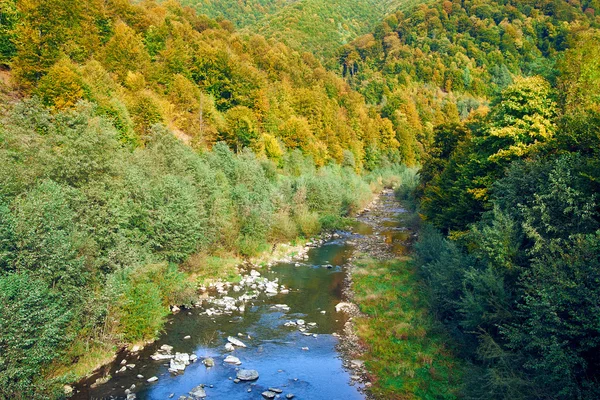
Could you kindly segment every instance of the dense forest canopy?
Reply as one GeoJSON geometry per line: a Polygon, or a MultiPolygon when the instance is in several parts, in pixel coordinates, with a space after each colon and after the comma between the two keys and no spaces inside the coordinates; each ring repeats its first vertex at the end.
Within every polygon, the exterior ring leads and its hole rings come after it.
{"type": "Polygon", "coordinates": [[[366,0],[362,1],[338,0],[321,1],[316,0],[183,0],[182,4],[191,6],[200,14],[205,14],[212,18],[229,20],[244,31],[258,33],[268,38],[273,38],[299,51],[307,51],[313,53],[328,65],[333,64],[333,57],[339,46],[347,43],[357,36],[368,32],[387,15],[400,9],[409,8],[422,1],[392,0],[366,0]]]}
{"type": "Polygon", "coordinates": [[[128,1],[89,1],[49,2],[24,1],[4,3],[15,29],[6,31],[2,38],[4,63],[10,66],[17,83],[27,93],[38,96],[45,105],[57,110],[64,110],[74,106],[81,99],[97,104],[98,112],[113,120],[121,133],[123,141],[136,145],[143,143],[149,128],[156,123],[163,123],[185,141],[197,147],[209,148],[220,139],[239,150],[248,147],[273,159],[279,159],[285,150],[298,148],[311,156],[318,166],[333,160],[342,163],[345,150],[352,153],[359,171],[365,163],[374,168],[384,157],[397,157],[398,141],[390,123],[365,104],[363,99],[335,74],[324,69],[314,57],[255,35],[243,35],[233,32],[226,22],[220,24],[174,2],[133,4],[128,1]]]}

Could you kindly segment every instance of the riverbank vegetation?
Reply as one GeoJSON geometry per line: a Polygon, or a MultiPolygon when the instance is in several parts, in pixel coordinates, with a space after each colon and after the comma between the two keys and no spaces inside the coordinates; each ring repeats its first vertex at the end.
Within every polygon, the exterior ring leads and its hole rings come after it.
{"type": "Polygon", "coordinates": [[[450,346],[451,341],[442,324],[430,314],[427,292],[413,261],[410,257],[400,260],[380,261],[363,256],[355,262],[352,273],[354,298],[365,316],[354,318],[356,332],[367,351],[361,357],[365,362],[372,384],[369,390],[376,398],[389,399],[459,399],[462,377],[462,366],[450,346]]]}
{"type": "Polygon", "coordinates": [[[600,97],[599,38],[598,33],[584,32],[573,39],[578,41],[558,64],[557,78],[551,83],[539,76],[516,79],[493,100],[488,114],[464,124],[443,125],[437,129],[435,143],[421,171],[421,212],[433,226],[423,230],[417,248],[419,268],[432,290],[434,311],[461,345],[463,357],[473,364],[473,372],[466,375],[464,394],[468,398],[513,399],[596,399],[600,394],[598,352],[600,348],[599,299],[600,212],[599,206],[600,97]]]}
{"type": "Polygon", "coordinates": [[[249,151],[234,153],[223,143],[216,144],[211,151],[197,152],[173,136],[164,126],[156,125],[149,130],[144,146],[133,150],[121,144],[119,131],[106,117],[98,116],[92,104],[81,103],[69,111],[53,113],[33,99],[17,104],[3,120],[0,132],[0,189],[0,247],[2,304],[10,305],[0,310],[0,341],[4,350],[0,375],[1,395],[14,393],[31,398],[50,396],[57,383],[76,379],[71,364],[86,361],[87,354],[98,354],[97,350],[152,339],[160,330],[170,304],[191,304],[200,279],[205,279],[207,267],[215,278],[227,268],[220,268],[221,258],[252,256],[270,249],[272,244],[311,236],[323,229],[335,228],[342,216],[350,215],[364,205],[392,172],[372,172],[366,179],[358,176],[351,165],[330,165],[317,169],[311,159],[297,150],[283,154],[282,167],[249,151]],[[70,365],[68,374],[58,374],[70,365]]]}
{"type": "Polygon", "coordinates": [[[364,103],[364,98],[312,57],[256,35],[235,33],[227,21],[216,22],[170,0],[165,3],[117,1],[10,1],[1,3],[0,55],[2,112],[0,130],[0,279],[2,308],[0,312],[0,397],[44,398],[61,396],[61,383],[71,382],[105,360],[119,345],[153,339],[160,330],[170,305],[191,303],[197,286],[211,278],[235,276],[234,261],[270,250],[274,244],[305,238],[340,225],[340,218],[351,214],[365,204],[401,159],[400,143],[390,122],[364,103]]]}

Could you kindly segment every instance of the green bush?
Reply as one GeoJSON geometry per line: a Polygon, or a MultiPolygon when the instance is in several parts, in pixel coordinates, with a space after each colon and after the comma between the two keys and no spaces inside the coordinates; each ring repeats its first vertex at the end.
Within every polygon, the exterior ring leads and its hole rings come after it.
{"type": "Polygon", "coordinates": [[[43,280],[32,278],[27,272],[0,276],[0,348],[0,398],[18,398],[41,399],[49,397],[53,382],[45,380],[43,372],[53,361],[59,358],[72,338],[68,333],[68,327],[73,318],[71,305],[65,302],[61,293],[51,290],[43,280]]]}

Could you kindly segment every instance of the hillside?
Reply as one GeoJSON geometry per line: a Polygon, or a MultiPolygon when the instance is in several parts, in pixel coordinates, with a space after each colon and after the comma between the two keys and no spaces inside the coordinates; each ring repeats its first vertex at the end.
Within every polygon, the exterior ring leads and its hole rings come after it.
{"type": "Polygon", "coordinates": [[[340,227],[344,219],[366,204],[377,189],[394,175],[401,145],[389,121],[380,117],[343,79],[328,71],[313,57],[257,35],[239,35],[226,23],[221,24],[174,3],[84,0],[2,2],[0,109],[0,342],[0,398],[62,398],[62,388],[107,362],[122,345],[151,341],[161,331],[172,304],[192,304],[198,288],[209,280],[236,278],[236,265],[281,243],[307,238],[323,230],[340,227]]]}
{"type": "Polygon", "coordinates": [[[558,72],[554,66],[562,54],[572,43],[573,34],[589,27],[599,27],[599,17],[594,14],[592,4],[572,5],[562,1],[528,2],[506,2],[502,1],[460,2],[440,1],[391,14],[370,33],[356,39],[339,51],[339,70],[353,88],[362,93],[368,103],[377,106],[383,116],[391,120],[399,137],[408,145],[404,147],[404,160],[420,159],[433,141],[433,128],[438,125],[466,120],[472,113],[485,112],[489,99],[507,86],[518,76],[541,75],[553,82],[558,72]]]}
{"type": "Polygon", "coordinates": [[[196,10],[198,14],[204,14],[214,19],[224,19],[233,23],[236,27],[241,28],[255,24],[272,15],[288,5],[300,0],[181,0],[182,5],[189,6],[196,10]]]}
{"type": "Polygon", "coordinates": [[[245,32],[257,33],[265,37],[274,39],[302,52],[311,52],[328,65],[332,65],[331,60],[338,48],[359,36],[368,32],[386,16],[399,10],[413,7],[421,2],[401,0],[370,0],[364,1],[334,0],[330,1],[308,0],[267,1],[263,0],[242,1],[224,0],[183,0],[183,4],[191,6],[200,14],[205,14],[212,18],[222,18],[230,21],[245,32]]]}

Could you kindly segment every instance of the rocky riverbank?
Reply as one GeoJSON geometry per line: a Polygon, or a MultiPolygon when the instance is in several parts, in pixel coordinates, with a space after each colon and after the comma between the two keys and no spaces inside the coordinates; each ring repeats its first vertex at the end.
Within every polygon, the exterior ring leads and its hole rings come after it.
{"type": "Polygon", "coordinates": [[[355,260],[364,257],[380,261],[392,260],[401,256],[398,250],[398,245],[408,247],[416,234],[405,227],[400,226],[399,214],[406,212],[395,198],[393,190],[387,188],[379,195],[356,217],[357,221],[363,225],[362,230],[368,233],[352,238],[354,250],[350,263],[346,266],[346,278],[344,288],[344,310],[350,317],[345,325],[338,345],[338,349],[342,355],[345,367],[352,371],[352,379],[364,384],[364,393],[367,398],[372,398],[369,389],[372,385],[372,377],[366,369],[362,358],[367,350],[366,346],[356,332],[355,319],[368,317],[361,312],[353,290],[353,275],[356,270],[355,260]]]}

